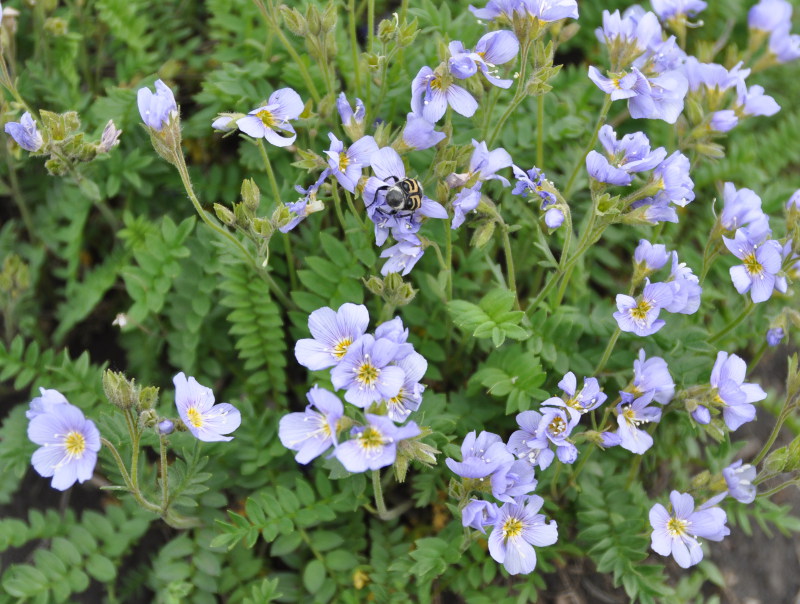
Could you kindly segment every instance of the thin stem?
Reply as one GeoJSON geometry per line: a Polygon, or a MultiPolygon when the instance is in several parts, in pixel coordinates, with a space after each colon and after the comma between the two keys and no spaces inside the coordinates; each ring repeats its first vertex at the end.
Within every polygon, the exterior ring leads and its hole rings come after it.
{"type": "Polygon", "coordinates": [[[260,153],[270,184],[275,202],[280,204],[281,200],[280,192],[274,172],[262,138],[257,138],[255,141],[260,153]]]}
{"type": "Polygon", "coordinates": [[[379,517],[383,519],[387,511],[383,495],[381,482],[380,471],[378,470],[372,470],[372,482],[377,512],[379,517]]]}
{"type": "MultiPolygon", "coordinates": [[[[355,206],[352,196],[349,191],[345,190],[344,192],[347,203],[350,210],[362,228],[369,228],[369,223],[362,219],[361,212],[359,212],[355,206]]],[[[335,191],[336,187],[334,184],[333,188],[335,191]]]]}
{"type": "Polygon", "coordinates": [[[339,222],[341,227],[343,236],[345,236],[347,229],[345,220],[343,212],[341,206],[341,200],[338,191],[338,189],[335,184],[332,188],[333,195],[335,211],[339,222]]]}
{"type": "Polygon", "coordinates": [[[798,391],[787,401],[780,413],[769,437],[762,449],[754,459],[752,463],[755,466],[763,460],[776,440],[783,424],[795,408],[800,397],[800,391],[798,391]]]}
{"type": "Polygon", "coordinates": [[[621,329],[617,327],[608,343],[601,359],[594,371],[592,375],[598,375],[600,371],[604,369],[607,363],[619,337],[621,333],[621,329]]]}
{"type": "Polygon", "coordinates": [[[447,300],[448,302],[453,300],[452,258],[453,253],[452,246],[452,230],[448,223],[444,224],[446,238],[445,239],[445,261],[447,273],[447,300]]]}
{"type": "Polygon", "coordinates": [[[725,327],[710,338],[708,343],[714,343],[723,337],[745,320],[754,309],[756,304],[749,300],[744,310],[725,327]]]}
{"type": "Polygon", "coordinates": [[[132,443],[131,466],[130,474],[132,487],[138,492],[138,461],[140,453],[140,432],[138,426],[138,420],[134,417],[132,411],[129,409],[125,409],[125,414],[128,418],[128,427],[131,435],[132,443]]]}
{"type": "Polygon", "coordinates": [[[520,70],[517,87],[515,94],[506,110],[496,124],[492,132],[487,141],[487,145],[491,146],[494,141],[507,120],[517,107],[527,95],[527,74],[528,58],[530,49],[531,41],[526,40],[521,49],[520,70]]]}
{"type": "Polygon", "coordinates": [[[33,220],[25,199],[21,192],[15,168],[10,154],[7,151],[4,153],[9,173],[9,187],[14,201],[19,211],[26,229],[31,240],[39,240],[35,230],[33,220]]]}
{"type": "Polygon", "coordinates": [[[544,120],[544,95],[539,95],[537,98],[537,161],[536,166],[543,170],[544,162],[544,149],[543,142],[544,120]]]}
{"type": "Polygon", "coordinates": [[[352,53],[354,84],[355,92],[357,96],[361,96],[361,76],[359,52],[356,31],[356,23],[355,0],[348,0],[348,11],[349,15],[348,28],[352,53]]]}
{"type": "Polygon", "coordinates": [[[166,450],[166,436],[159,434],[160,448],[160,464],[161,486],[162,497],[161,498],[161,508],[162,514],[165,513],[169,505],[168,486],[168,468],[166,450]]]}
{"type": "Polygon", "coordinates": [[[268,0],[269,6],[269,10],[262,0],[254,0],[260,11],[269,31],[273,31],[278,37],[285,49],[299,69],[308,90],[317,104],[321,101],[321,96],[315,85],[305,64],[297,52],[292,44],[284,34],[276,18],[272,0],[268,0]]]}
{"type": "Polygon", "coordinates": [[[766,492],[760,493],[756,496],[759,498],[768,498],[789,486],[798,484],[796,480],[791,480],[783,483],[766,492]]]}
{"type": "Polygon", "coordinates": [[[131,477],[128,473],[121,457],[119,453],[112,443],[103,437],[100,437],[101,443],[109,449],[117,464],[127,488],[141,506],[149,511],[157,513],[161,513],[161,508],[157,505],[147,500],[142,494],[139,489],[135,487],[131,477]]]}
{"type": "Polygon", "coordinates": [[[513,255],[509,235],[509,231],[507,226],[502,222],[501,227],[504,249],[504,254],[506,258],[508,289],[514,293],[514,306],[515,310],[519,310],[520,308],[516,285],[515,270],[513,255]]]}
{"type": "Polygon", "coordinates": [[[605,120],[610,109],[612,101],[609,95],[606,95],[601,111],[597,121],[591,138],[575,165],[570,176],[563,193],[565,198],[569,198],[574,184],[578,174],[584,165],[585,159],[588,154],[594,147],[598,137],[599,131],[605,120]]]}

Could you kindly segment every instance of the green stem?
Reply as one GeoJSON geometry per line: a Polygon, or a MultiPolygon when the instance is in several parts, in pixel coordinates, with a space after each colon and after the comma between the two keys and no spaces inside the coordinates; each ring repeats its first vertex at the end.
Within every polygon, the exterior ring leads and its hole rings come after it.
{"type": "Polygon", "coordinates": [[[103,437],[100,437],[101,443],[109,449],[117,464],[127,488],[141,506],[151,512],[160,513],[161,509],[159,506],[147,500],[142,494],[139,489],[135,487],[131,477],[128,473],[121,457],[119,453],[112,443],[103,437]]]}
{"type": "Polygon", "coordinates": [[[800,391],[797,391],[791,398],[787,400],[777,419],[776,423],[767,441],[758,454],[751,464],[755,466],[763,460],[776,440],[783,424],[795,408],[800,397],[800,391]]]}
{"type": "Polygon", "coordinates": [[[789,480],[779,485],[768,491],[761,493],[756,496],[759,498],[768,498],[789,486],[796,485],[798,484],[796,480],[789,480]]]}
{"type": "Polygon", "coordinates": [[[257,138],[255,141],[260,153],[270,184],[275,202],[275,203],[280,204],[281,200],[280,190],[268,155],[262,138],[257,138]]]}
{"type": "Polygon", "coordinates": [[[544,150],[543,141],[544,119],[544,95],[539,95],[537,98],[537,155],[536,153],[537,161],[537,167],[544,170],[544,150]]]}
{"type": "Polygon", "coordinates": [[[308,90],[317,104],[321,101],[321,96],[315,85],[305,64],[297,52],[292,44],[284,34],[275,15],[275,11],[272,0],[267,0],[269,5],[269,10],[262,0],[254,0],[260,11],[269,31],[273,31],[278,37],[285,49],[299,69],[308,90]]]}
{"type": "Polygon", "coordinates": [[[621,329],[617,327],[608,343],[601,359],[594,371],[592,375],[597,376],[605,367],[607,363],[619,337],[621,333],[621,329]]]}
{"type": "Polygon", "coordinates": [[[741,322],[745,320],[754,309],[756,304],[749,300],[744,310],[725,327],[710,338],[708,343],[713,343],[719,340],[740,324],[741,322]]]}
{"type": "Polygon", "coordinates": [[[578,464],[575,468],[571,478],[570,484],[577,485],[577,480],[583,469],[586,464],[593,453],[597,446],[592,444],[591,448],[582,455],[578,464]]]}
{"type": "Polygon", "coordinates": [[[335,184],[332,188],[333,195],[335,211],[342,230],[343,237],[346,236],[347,229],[344,215],[341,206],[341,200],[338,192],[338,188],[335,184]]]}
{"type": "Polygon", "coordinates": [[[521,50],[520,71],[517,87],[515,94],[506,110],[496,124],[492,132],[487,141],[487,146],[491,146],[505,123],[510,116],[527,95],[527,82],[526,84],[527,74],[528,58],[530,49],[531,41],[527,40],[523,45],[521,50]]]}
{"type": "Polygon", "coordinates": [[[382,490],[381,479],[379,470],[372,470],[372,482],[377,512],[379,517],[383,519],[387,512],[382,490]]]}
{"type": "Polygon", "coordinates": [[[349,14],[348,29],[352,54],[353,69],[355,94],[360,97],[361,93],[361,76],[359,51],[356,33],[356,23],[355,0],[348,0],[348,12],[349,14]]]}
{"type": "Polygon", "coordinates": [[[453,270],[452,257],[453,253],[452,246],[452,230],[447,222],[444,223],[445,233],[445,259],[447,274],[447,302],[452,301],[453,299],[453,281],[452,274],[453,270]]]}
{"type": "Polygon", "coordinates": [[[601,111],[594,128],[592,136],[589,142],[578,159],[574,167],[564,190],[563,195],[565,198],[569,198],[574,184],[578,174],[584,165],[586,156],[595,146],[600,129],[604,122],[610,109],[612,101],[609,95],[606,95],[601,111]]]}
{"type": "Polygon", "coordinates": [[[520,308],[516,285],[515,268],[508,227],[505,223],[501,223],[501,229],[503,240],[504,252],[506,259],[508,289],[514,293],[514,306],[515,310],[519,310],[520,308]]]}
{"type": "MultiPolygon", "coordinates": [[[[361,227],[365,229],[371,230],[370,223],[362,219],[361,212],[358,211],[354,203],[353,198],[349,192],[349,191],[344,190],[345,196],[349,208],[361,227]]],[[[335,191],[336,187],[334,184],[333,188],[335,191]]]]}
{"type": "Polygon", "coordinates": [[[138,461],[140,453],[140,432],[138,426],[138,420],[130,409],[126,409],[125,414],[127,419],[128,427],[131,437],[132,447],[130,476],[132,485],[134,490],[138,491],[138,461]]]}
{"type": "Polygon", "coordinates": [[[168,468],[166,450],[166,436],[159,434],[160,448],[160,467],[162,500],[161,501],[161,508],[162,514],[166,512],[169,505],[168,486],[168,468]]]}
{"type": "Polygon", "coordinates": [[[26,229],[31,240],[35,241],[39,239],[35,229],[33,220],[25,199],[20,190],[19,183],[13,161],[5,146],[6,152],[4,152],[9,173],[9,188],[13,199],[19,211],[26,229]]]}

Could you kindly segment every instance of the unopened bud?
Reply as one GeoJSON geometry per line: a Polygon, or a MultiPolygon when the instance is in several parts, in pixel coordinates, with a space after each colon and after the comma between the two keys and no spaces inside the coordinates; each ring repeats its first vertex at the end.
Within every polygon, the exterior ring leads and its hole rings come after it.
{"type": "Polygon", "coordinates": [[[233,212],[221,204],[215,203],[213,206],[216,215],[219,220],[225,224],[229,226],[234,226],[236,223],[236,218],[233,212]]]}
{"type": "Polygon", "coordinates": [[[175,428],[174,422],[168,419],[165,419],[157,424],[158,433],[162,435],[168,435],[174,432],[175,428]]]}

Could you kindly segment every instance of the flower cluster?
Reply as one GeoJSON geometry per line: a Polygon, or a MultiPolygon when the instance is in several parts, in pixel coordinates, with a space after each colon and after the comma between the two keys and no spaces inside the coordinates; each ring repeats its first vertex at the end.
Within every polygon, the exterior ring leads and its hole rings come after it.
{"type": "Polygon", "coordinates": [[[213,129],[224,131],[231,131],[237,128],[245,134],[255,139],[264,138],[272,145],[285,148],[295,142],[297,134],[289,121],[298,119],[304,108],[304,104],[298,93],[291,88],[284,88],[275,91],[271,94],[267,102],[246,114],[226,113],[221,114],[212,124],[213,129]]]}
{"type": "Polygon", "coordinates": [[[751,8],[748,14],[748,23],[750,30],[762,36],[768,36],[769,59],[776,63],[785,63],[800,58],[800,35],[791,33],[792,17],[793,8],[791,3],[785,0],[760,0],[760,2],[751,8]]]}
{"type": "Polygon", "coordinates": [[[364,411],[364,422],[358,423],[345,415],[342,403],[335,394],[316,386],[308,393],[309,404],[303,413],[289,413],[280,420],[279,437],[285,448],[297,451],[296,460],[304,465],[334,446],[334,455],[349,472],[357,472],[378,469],[392,464],[396,461],[398,444],[421,434],[419,427],[413,420],[399,427],[421,404],[424,387],[420,382],[427,368],[427,363],[408,341],[408,333],[399,317],[378,326],[373,334],[366,334],[369,318],[367,309],[362,305],[345,303],[336,311],[325,306],[311,313],[308,323],[312,338],[298,340],[295,349],[295,355],[299,363],[311,370],[330,369],[331,382],[336,390],[343,390],[345,400],[364,411]],[[351,438],[340,443],[338,434],[348,430],[351,438]]]}
{"type": "Polygon", "coordinates": [[[617,294],[616,301],[618,311],[613,314],[620,330],[642,336],[647,336],[657,332],[665,325],[665,321],[658,318],[662,309],[671,313],[693,314],[698,310],[702,291],[698,277],[694,275],[691,269],[678,260],[677,251],[668,252],[663,245],[653,245],[646,240],[641,240],[634,254],[634,287],[644,279],[645,285],[640,295],[636,298],[625,294],[617,294]],[[650,283],[649,275],[663,267],[671,257],[671,273],[664,282],[650,283]]]}
{"type": "Polygon", "coordinates": [[[517,182],[511,194],[528,197],[529,192],[534,192],[541,201],[540,209],[544,211],[544,221],[549,228],[554,229],[560,227],[564,220],[564,212],[566,208],[558,207],[553,185],[547,180],[544,173],[534,165],[529,171],[524,171],[516,165],[512,165],[514,176],[517,182]]]}
{"type": "Polygon", "coordinates": [[[660,119],[668,123],[675,123],[682,110],[689,84],[679,68],[686,55],[676,43],[674,36],[666,38],[656,15],[651,12],[645,12],[639,7],[631,7],[621,17],[618,10],[613,13],[603,11],[603,26],[596,30],[597,39],[608,47],[611,63],[611,71],[606,77],[594,66],[589,67],[589,78],[604,92],[609,95],[611,101],[626,99],[631,118],[660,119]]]}
{"type": "Polygon", "coordinates": [[[489,491],[502,505],[482,499],[472,499],[462,508],[462,525],[484,532],[486,527],[493,527],[489,539],[490,555],[511,574],[526,574],[532,572],[536,565],[536,556],[533,546],[551,545],[557,541],[557,526],[554,520],[547,523],[545,517],[538,513],[543,504],[542,498],[531,494],[537,486],[533,467],[527,460],[514,458],[510,449],[511,441],[506,445],[498,435],[484,431],[478,435],[473,431],[466,436],[461,447],[462,461],[458,462],[451,458],[446,459],[446,464],[454,473],[468,480],[471,490],[489,491]]]}

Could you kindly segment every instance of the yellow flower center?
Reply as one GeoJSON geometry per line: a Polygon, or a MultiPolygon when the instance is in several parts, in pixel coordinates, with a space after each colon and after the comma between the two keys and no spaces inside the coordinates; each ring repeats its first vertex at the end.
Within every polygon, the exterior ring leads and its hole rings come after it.
{"type": "Polygon", "coordinates": [[[203,418],[200,412],[193,406],[188,409],[186,413],[188,417],[189,421],[194,427],[199,428],[203,426],[204,422],[203,418]]]}
{"type": "Polygon", "coordinates": [[[261,120],[265,127],[271,127],[275,126],[277,122],[270,111],[263,109],[254,114],[261,120]]]}
{"type": "Polygon", "coordinates": [[[86,449],[86,441],[84,435],[77,431],[71,431],[66,436],[64,440],[64,446],[68,455],[72,457],[80,457],[86,449]]]}
{"type": "Polygon", "coordinates": [[[430,79],[429,83],[431,90],[438,90],[442,89],[442,85],[441,80],[439,77],[434,77],[430,79]]]}
{"type": "Polygon", "coordinates": [[[360,365],[356,372],[356,380],[363,385],[370,387],[376,383],[381,371],[368,361],[366,361],[360,365]]]}
{"type": "Polygon", "coordinates": [[[667,532],[673,537],[679,537],[687,534],[687,530],[689,524],[687,520],[680,519],[672,517],[667,523],[667,532]]]}
{"type": "Polygon", "coordinates": [[[502,527],[502,532],[505,539],[516,537],[520,535],[523,529],[523,525],[521,520],[512,517],[506,520],[502,527]]]}
{"type": "Polygon", "coordinates": [[[579,411],[583,411],[583,407],[578,399],[578,395],[570,398],[565,401],[565,404],[569,407],[579,411]]]}
{"type": "Polygon", "coordinates": [[[753,252],[743,257],[743,263],[747,271],[752,275],[759,275],[763,273],[763,267],[756,257],[755,252],[753,252]]]}
{"type": "Polygon", "coordinates": [[[361,433],[358,438],[358,442],[362,449],[369,451],[381,449],[384,444],[384,437],[377,429],[371,426],[367,426],[361,433]]]}
{"type": "Polygon", "coordinates": [[[646,319],[648,312],[652,309],[652,305],[648,300],[642,299],[638,302],[637,306],[630,310],[630,314],[633,319],[637,321],[642,321],[646,319]]]}
{"type": "Polygon", "coordinates": [[[339,167],[340,171],[344,172],[350,163],[350,159],[343,151],[339,155],[339,167]]]}
{"type": "Polygon", "coordinates": [[[346,354],[347,350],[352,343],[352,340],[349,338],[343,338],[337,342],[333,349],[331,353],[334,356],[338,359],[340,359],[346,354]]]}
{"type": "Polygon", "coordinates": [[[551,421],[548,427],[548,431],[555,436],[559,436],[566,431],[566,423],[562,417],[558,416],[551,421]]]}
{"type": "Polygon", "coordinates": [[[401,386],[401,388],[396,396],[392,398],[387,401],[388,406],[402,406],[402,398],[406,395],[404,390],[401,386]]]}

